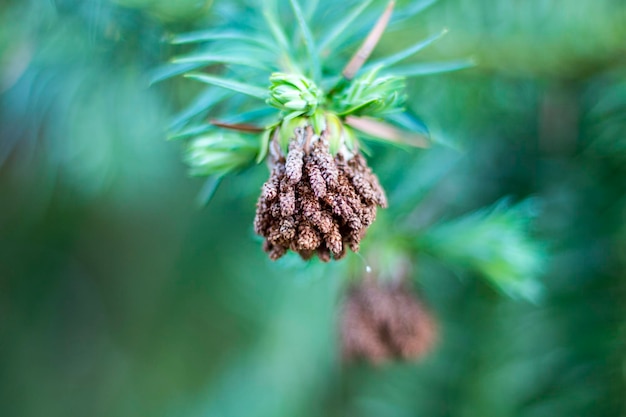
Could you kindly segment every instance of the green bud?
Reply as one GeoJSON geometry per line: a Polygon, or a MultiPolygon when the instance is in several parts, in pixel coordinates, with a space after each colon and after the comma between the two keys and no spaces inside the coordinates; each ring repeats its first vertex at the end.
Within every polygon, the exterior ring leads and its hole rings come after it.
{"type": "Polygon", "coordinates": [[[380,68],[376,68],[353,81],[348,88],[343,91],[336,96],[333,102],[334,106],[341,116],[350,115],[380,117],[390,113],[402,110],[407,97],[404,93],[405,85],[404,78],[395,76],[385,76],[377,78],[377,74],[380,68]]]}
{"type": "Polygon", "coordinates": [[[299,111],[303,111],[303,109],[306,109],[308,103],[304,100],[290,100],[292,101],[287,101],[284,105],[285,108],[291,110],[299,111]]]}
{"type": "Polygon", "coordinates": [[[301,115],[305,115],[309,116],[313,114],[322,100],[323,95],[320,89],[314,83],[303,76],[294,74],[274,73],[270,78],[270,96],[267,100],[268,104],[279,109],[287,114],[287,118],[292,118],[301,115]]]}
{"type": "Polygon", "coordinates": [[[252,164],[259,150],[258,140],[251,137],[233,133],[221,132],[212,132],[211,134],[199,137],[189,142],[186,149],[184,158],[186,163],[190,166],[190,174],[198,176],[218,174],[223,175],[238,170],[242,169],[251,164],[252,164]]]}

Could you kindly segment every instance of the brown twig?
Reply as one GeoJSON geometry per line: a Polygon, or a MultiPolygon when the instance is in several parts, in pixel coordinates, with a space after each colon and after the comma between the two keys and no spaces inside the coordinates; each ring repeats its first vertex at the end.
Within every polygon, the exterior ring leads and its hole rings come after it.
{"type": "Polygon", "coordinates": [[[348,80],[353,79],[356,74],[371,54],[375,47],[378,43],[390,19],[395,3],[396,2],[392,0],[367,36],[360,48],[353,56],[342,72],[343,77],[348,80]]]}
{"type": "Polygon", "coordinates": [[[253,125],[247,124],[233,124],[219,121],[215,120],[211,120],[210,123],[215,126],[227,129],[241,132],[252,133],[259,133],[264,131],[264,128],[253,125]]]}
{"type": "Polygon", "coordinates": [[[346,116],[346,124],[369,135],[393,142],[423,148],[429,147],[429,141],[422,135],[402,131],[394,126],[380,121],[368,118],[351,116],[346,116]]]}

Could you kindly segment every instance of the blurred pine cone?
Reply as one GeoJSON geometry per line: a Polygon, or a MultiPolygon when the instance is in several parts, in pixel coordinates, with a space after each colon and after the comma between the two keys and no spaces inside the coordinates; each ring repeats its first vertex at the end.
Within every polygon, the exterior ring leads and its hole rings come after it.
{"type": "Polygon", "coordinates": [[[435,321],[416,294],[405,284],[367,280],[359,283],[349,291],[343,308],[341,322],[342,353],[345,360],[363,359],[376,364],[392,359],[417,360],[427,354],[433,346],[436,338],[436,328],[435,321]]]}

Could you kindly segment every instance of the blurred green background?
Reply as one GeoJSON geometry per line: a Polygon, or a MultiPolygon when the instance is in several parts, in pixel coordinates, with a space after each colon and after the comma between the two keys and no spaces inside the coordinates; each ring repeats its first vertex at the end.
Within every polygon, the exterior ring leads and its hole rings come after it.
{"type": "MultiPolygon", "coordinates": [[[[508,197],[514,202],[532,198],[533,233],[549,254],[543,277],[543,297],[535,303],[508,297],[465,265],[446,267],[426,254],[416,259],[415,283],[440,322],[440,343],[431,356],[416,364],[395,363],[380,367],[341,364],[337,344],[337,317],[347,273],[344,264],[308,265],[291,258],[274,264],[267,259],[251,227],[257,194],[268,173],[263,165],[225,180],[208,207],[199,209],[195,201],[203,180],[188,178],[179,143],[165,141],[170,120],[194,98],[199,86],[187,80],[172,80],[149,87],[149,74],[177,51],[163,40],[168,34],[208,27],[236,5],[251,8],[245,0],[6,0],[0,1],[0,416],[200,416],[235,417],[322,416],[396,417],[625,416],[626,214],[626,4],[617,0],[441,0],[386,34],[374,55],[384,55],[447,27],[450,34],[413,60],[417,62],[475,57],[476,68],[409,80],[409,107],[427,123],[437,144],[427,151],[376,147],[371,162],[390,195],[390,204],[411,201],[411,221],[417,230],[428,230],[440,220],[465,216],[508,197]]],[[[481,233],[457,236],[457,246],[480,245],[481,233]]],[[[384,7],[385,1],[375,1],[372,14],[384,7]]],[[[394,223],[393,211],[381,222],[394,223]]]]}

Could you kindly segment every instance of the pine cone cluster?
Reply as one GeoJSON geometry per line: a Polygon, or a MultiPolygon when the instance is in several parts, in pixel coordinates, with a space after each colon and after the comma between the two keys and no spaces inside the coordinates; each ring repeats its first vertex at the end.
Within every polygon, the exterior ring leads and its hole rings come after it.
{"type": "MultiPolygon", "coordinates": [[[[265,238],[264,249],[274,261],[290,250],[297,252],[305,260],[317,255],[322,261],[327,262],[332,258],[340,259],[345,255],[347,247],[356,252],[367,228],[375,221],[377,207],[387,207],[386,196],[377,178],[358,151],[350,152],[344,147],[334,156],[330,154],[326,131],[318,136],[313,134],[313,129],[309,126],[294,129],[294,137],[290,139],[286,157],[280,150],[272,152],[270,178],[264,185],[258,202],[255,223],[255,232],[265,238]]],[[[275,149],[279,146],[274,142],[270,145],[275,149]]]]}
{"type": "Polygon", "coordinates": [[[406,284],[379,283],[374,281],[363,281],[349,291],[344,307],[341,323],[342,350],[345,360],[364,359],[374,363],[380,363],[391,359],[414,360],[421,358],[431,349],[436,338],[436,327],[433,319],[422,303],[406,284]]]}

